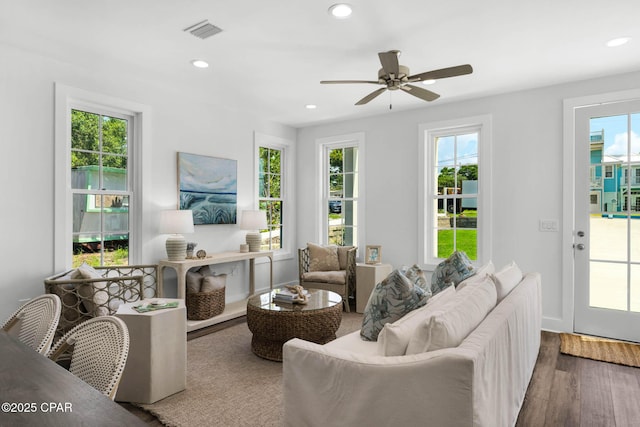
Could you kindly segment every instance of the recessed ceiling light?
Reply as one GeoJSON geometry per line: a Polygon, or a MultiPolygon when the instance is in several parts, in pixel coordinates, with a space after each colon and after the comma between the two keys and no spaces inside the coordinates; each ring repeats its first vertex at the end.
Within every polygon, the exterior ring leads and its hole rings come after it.
{"type": "Polygon", "coordinates": [[[339,3],[331,6],[328,11],[334,17],[338,19],[345,19],[349,17],[352,13],[352,9],[350,5],[345,3],[339,3]]]}
{"type": "Polygon", "coordinates": [[[620,37],[608,41],[606,44],[609,47],[617,47],[626,44],[632,38],[628,37],[620,37]]]}
{"type": "Polygon", "coordinates": [[[318,107],[314,104],[308,104],[304,106],[306,107],[304,108],[309,109],[315,109],[318,107]]]}
{"type": "Polygon", "coordinates": [[[200,59],[196,59],[191,61],[192,65],[198,68],[208,68],[209,66],[209,64],[205,61],[200,59]]]}
{"type": "Polygon", "coordinates": [[[436,80],[434,79],[428,79],[430,80],[426,80],[422,81],[422,84],[425,85],[430,85],[436,83],[436,80]]]}

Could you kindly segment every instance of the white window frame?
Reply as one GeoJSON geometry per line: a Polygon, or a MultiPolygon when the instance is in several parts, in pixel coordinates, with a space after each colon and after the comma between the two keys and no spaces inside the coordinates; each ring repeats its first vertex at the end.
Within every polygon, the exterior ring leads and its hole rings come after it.
{"type": "Polygon", "coordinates": [[[150,107],[137,103],[56,83],[55,90],[54,195],[55,200],[54,213],[54,271],[64,271],[72,267],[72,229],[73,193],[71,189],[71,109],[108,111],[133,117],[133,141],[129,153],[129,168],[128,172],[133,195],[130,200],[129,235],[129,265],[145,263],[142,257],[142,243],[156,234],[150,221],[143,225],[142,218],[146,217],[148,204],[144,191],[145,183],[151,182],[150,156],[143,156],[143,152],[148,152],[150,145],[150,107]]]}
{"type": "MultiPolygon", "coordinates": [[[[281,199],[283,204],[282,217],[282,234],[281,238],[282,248],[278,249],[274,251],[274,260],[287,259],[293,258],[294,252],[294,242],[295,220],[294,209],[293,205],[294,183],[293,175],[294,170],[293,161],[295,157],[294,145],[292,141],[282,138],[254,131],[254,209],[259,209],[259,148],[264,147],[281,150],[281,199]]],[[[267,262],[265,260],[256,260],[257,263],[267,262]]]]}
{"type": "Polygon", "coordinates": [[[366,243],[365,230],[365,178],[365,136],[364,132],[357,132],[355,133],[347,134],[324,138],[320,138],[316,140],[317,167],[315,176],[317,177],[316,190],[316,210],[317,241],[324,245],[328,244],[328,203],[329,199],[328,188],[329,170],[327,153],[332,149],[353,147],[357,147],[358,151],[358,188],[356,225],[357,229],[357,241],[353,244],[362,250],[357,251],[362,254],[366,243]]]}
{"type": "Polygon", "coordinates": [[[477,265],[481,265],[491,260],[491,243],[490,239],[492,223],[491,200],[492,176],[491,170],[492,120],[491,114],[429,123],[419,125],[420,142],[419,149],[419,190],[420,194],[419,213],[419,245],[418,256],[427,269],[434,269],[441,260],[430,253],[430,249],[433,244],[435,215],[438,209],[433,209],[432,205],[435,201],[431,191],[435,187],[434,178],[432,171],[435,165],[434,151],[432,145],[436,137],[465,131],[478,133],[478,181],[477,206],[478,210],[477,227],[477,259],[473,262],[477,265]]]}

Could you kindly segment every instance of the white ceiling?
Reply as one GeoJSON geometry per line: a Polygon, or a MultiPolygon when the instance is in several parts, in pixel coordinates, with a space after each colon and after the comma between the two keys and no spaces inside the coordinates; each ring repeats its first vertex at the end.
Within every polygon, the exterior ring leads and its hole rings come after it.
{"type": "Polygon", "coordinates": [[[326,12],[333,0],[109,0],[104,2],[80,0],[0,0],[0,42],[94,69],[116,70],[189,92],[212,103],[234,109],[254,111],[267,119],[297,127],[314,123],[386,113],[391,100],[394,111],[589,78],[640,70],[640,0],[563,0],[348,0],[354,10],[351,19],[335,20],[326,12]],[[440,80],[428,88],[442,96],[430,104],[402,92],[385,93],[362,107],[353,104],[378,86],[370,85],[319,85],[320,80],[347,79],[376,80],[379,66],[377,52],[401,49],[400,63],[409,66],[412,74],[467,63],[473,65],[474,74],[440,80]],[[205,19],[224,31],[203,41],[182,30],[205,19]],[[619,48],[606,48],[605,41],[620,36],[633,37],[629,43],[619,48]],[[210,62],[209,69],[195,69],[189,62],[196,57],[210,62]],[[305,104],[317,104],[316,110],[304,109],[305,104]]]}

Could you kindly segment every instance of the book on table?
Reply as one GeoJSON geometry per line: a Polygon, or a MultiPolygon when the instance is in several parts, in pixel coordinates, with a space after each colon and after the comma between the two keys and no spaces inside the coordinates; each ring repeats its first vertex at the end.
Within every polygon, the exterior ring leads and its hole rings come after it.
{"type": "MultiPolygon", "coordinates": [[[[284,288],[278,288],[274,290],[273,297],[273,301],[284,302],[292,302],[297,300],[301,297],[298,294],[293,292],[288,289],[284,288]]],[[[306,290],[304,290],[304,294],[308,296],[309,292],[306,290]]]]}

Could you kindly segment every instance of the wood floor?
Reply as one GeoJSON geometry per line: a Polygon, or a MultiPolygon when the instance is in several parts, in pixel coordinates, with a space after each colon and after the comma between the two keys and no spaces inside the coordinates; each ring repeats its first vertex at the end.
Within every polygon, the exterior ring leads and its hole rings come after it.
{"type": "MultiPolygon", "coordinates": [[[[580,426],[617,427],[640,426],[640,369],[565,355],[559,352],[560,340],[558,334],[543,331],[540,352],[524,402],[516,424],[517,427],[535,427],[539,426],[552,427],[576,427],[580,426]]],[[[152,427],[162,425],[154,416],[132,405],[121,404],[152,427]]]]}
{"type": "Polygon", "coordinates": [[[559,353],[560,339],[558,334],[543,331],[540,351],[531,381],[516,426],[521,427],[550,426],[601,426],[622,427],[640,425],[640,369],[566,355],[559,353]]]}

